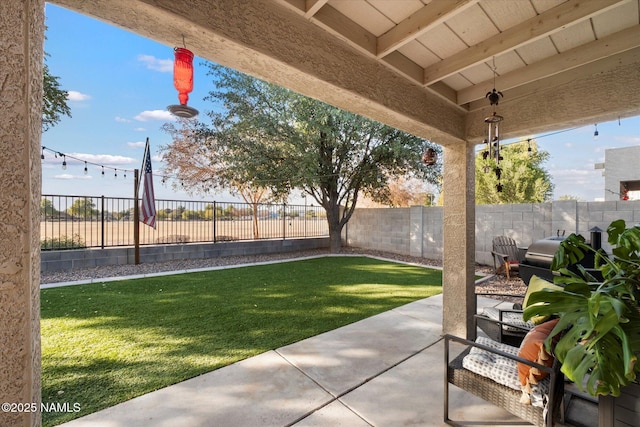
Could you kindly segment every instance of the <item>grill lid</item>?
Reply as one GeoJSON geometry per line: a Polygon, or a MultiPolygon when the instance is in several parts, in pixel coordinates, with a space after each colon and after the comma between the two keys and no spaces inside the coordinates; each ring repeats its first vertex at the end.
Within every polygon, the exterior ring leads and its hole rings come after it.
{"type": "Polygon", "coordinates": [[[564,237],[549,237],[532,243],[528,248],[524,259],[524,263],[531,265],[548,268],[551,266],[553,258],[561,243],[564,237]]]}

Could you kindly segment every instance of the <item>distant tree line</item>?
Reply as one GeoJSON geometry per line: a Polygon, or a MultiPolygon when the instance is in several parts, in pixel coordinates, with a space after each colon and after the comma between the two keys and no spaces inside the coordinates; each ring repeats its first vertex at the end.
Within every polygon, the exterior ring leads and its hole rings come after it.
{"type": "MultiPolygon", "coordinates": [[[[157,219],[171,221],[208,220],[230,220],[248,218],[253,217],[253,210],[252,206],[240,207],[229,205],[221,206],[208,203],[202,210],[191,210],[180,204],[175,208],[166,208],[157,210],[157,219]]],[[[76,199],[69,208],[62,210],[56,209],[52,200],[45,198],[41,199],[41,215],[44,220],[98,220],[102,218],[102,212],[98,209],[94,200],[88,197],[76,199]]],[[[324,212],[319,212],[315,209],[308,209],[302,212],[298,210],[280,207],[276,210],[268,209],[257,209],[258,217],[263,219],[287,217],[292,218],[305,217],[309,219],[324,217],[324,212]]],[[[104,220],[132,220],[134,213],[134,207],[118,211],[104,211],[104,220]]]]}

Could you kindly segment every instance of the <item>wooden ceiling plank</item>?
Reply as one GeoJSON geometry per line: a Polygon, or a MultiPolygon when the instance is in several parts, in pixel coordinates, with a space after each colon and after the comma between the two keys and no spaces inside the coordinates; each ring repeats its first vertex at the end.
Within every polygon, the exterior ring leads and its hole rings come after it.
{"type": "MultiPolygon", "coordinates": [[[[640,46],[640,24],[603,38],[572,49],[550,58],[496,77],[496,86],[503,92],[521,85],[585,65],[590,63],[640,46]]],[[[491,79],[459,91],[457,101],[460,105],[484,98],[488,87],[493,87],[493,79],[491,79]]]]}
{"type": "Polygon", "coordinates": [[[437,25],[442,23],[453,16],[465,10],[476,3],[480,0],[434,0],[422,8],[379,37],[377,41],[377,57],[381,58],[423,34],[437,25]]]}
{"type": "Polygon", "coordinates": [[[306,10],[304,16],[306,19],[310,19],[312,17],[329,1],[327,0],[306,0],[305,2],[305,6],[306,10]]]}
{"type": "Polygon", "coordinates": [[[561,30],[566,26],[606,11],[614,7],[618,4],[630,0],[600,0],[596,1],[576,0],[570,0],[545,12],[503,32],[439,62],[425,69],[424,74],[424,85],[430,85],[446,77],[482,62],[490,58],[561,30]]]}

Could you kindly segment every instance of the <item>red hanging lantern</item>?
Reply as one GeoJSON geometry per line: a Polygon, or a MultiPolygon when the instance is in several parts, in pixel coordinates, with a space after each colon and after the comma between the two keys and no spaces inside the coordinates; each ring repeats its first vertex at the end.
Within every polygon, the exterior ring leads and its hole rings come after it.
{"type": "Polygon", "coordinates": [[[193,89],[193,53],[187,49],[176,47],[174,50],[175,55],[174,64],[174,86],[178,91],[179,105],[171,105],[167,108],[171,113],[179,117],[186,118],[191,118],[198,115],[198,111],[191,107],[187,106],[188,99],[188,95],[193,89]]]}

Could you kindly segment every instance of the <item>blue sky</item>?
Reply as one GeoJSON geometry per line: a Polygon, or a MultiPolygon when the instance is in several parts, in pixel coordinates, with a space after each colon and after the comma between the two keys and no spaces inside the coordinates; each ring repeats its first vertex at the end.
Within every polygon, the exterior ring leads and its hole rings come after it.
{"type": "MultiPolygon", "coordinates": [[[[51,73],[60,78],[61,87],[69,92],[68,103],[72,111],[72,118],[64,117],[60,123],[42,135],[42,145],[55,151],[105,166],[104,178],[100,167],[88,165],[88,174],[84,175],[84,163],[67,158],[67,170],[62,170],[62,159],[46,151],[42,166],[42,193],[46,194],[133,197],[133,174],[129,171],[125,180],[123,171],[141,167],[145,138],[150,139],[154,173],[160,173],[162,166],[158,148],[171,142],[169,136],[159,129],[164,123],[174,119],[166,110],[166,106],[179,103],[172,76],[173,48],[53,5],[46,4],[47,28],[45,51],[50,55],[47,62],[51,73]]],[[[535,135],[540,148],[550,153],[551,159],[544,165],[551,174],[555,185],[554,198],[569,194],[588,201],[604,197],[604,178],[593,164],[604,161],[605,149],[640,145],[640,116],[607,123],[598,123],[599,138],[593,139],[595,127],[591,125],[549,136],[535,135]]],[[[201,117],[213,104],[202,100],[213,87],[200,58],[194,58],[194,89],[187,103],[200,111],[201,117]]],[[[155,179],[156,198],[185,200],[192,197],[164,185],[155,179]]],[[[226,194],[205,196],[207,200],[230,201],[237,200],[226,194]]],[[[502,111],[506,122],[509,113],[502,111]]]]}

